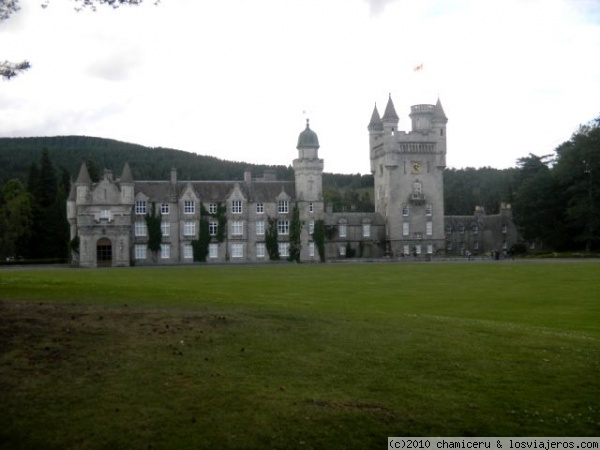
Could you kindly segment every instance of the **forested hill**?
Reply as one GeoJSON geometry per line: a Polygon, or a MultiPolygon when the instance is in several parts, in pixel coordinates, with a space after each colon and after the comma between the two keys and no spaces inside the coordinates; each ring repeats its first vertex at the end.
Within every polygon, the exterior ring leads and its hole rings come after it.
{"type": "Polygon", "coordinates": [[[199,155],[185,151],[163,148],[154,148],[108,139],[80,136],[59,136],[55,137],[0,138],[0,185],[13,177],[26,181],[31,163],[39,161],[42,149],[46,148],[56,169],[65,169],[75,178],[83,161],[92,161],[101,170],[108,167],[118,176],[125,162],[129,162],[134,178],[139,180],[162,179],[169,179],[171,167],[178,168],[179,179],[210,180],[229,180],[242,179],[244,170],[250,168],[255,176],[260,176],[265,169],[275,170],[280,179],[293,179],[292,167],[280,166],[254,165],[243,162],[226,161],[215,157],[199,155]]]}
{"type": "MultiPolygon", "coordinates": [[[[39,163],[43,148],[47,149],[51,162],[58,172],[66,170],[72,179],[76,178],[81,163],[85,161],[100,173],[105,168],[113,170],[115,176],[119,176],[125,162],[129,162],[134,178],[138,180],[169,180],[171,167],[177,168],[179,180],[242,180],[244,171],[249,168],[255,177],[261,176],[266,169],[274,170],[278,178],[284,180],[294,180],[291,166],[254,165],[243,162],[234,162],[174,149],[148,147],[109,139],[79,136],[58,136],[56,137],[0,138],[0,188],[7,180],[18,178],[26,185],[31,165],[39,163]]],[[[500,202],[512,202],[514,169],[501,170],[489,168],[477,169],[448,169],[445,173],[445,214],[472,214],[476,206],[484,206],[488,213],[498,212],[500,202]]],[[[373,175],[324,173],[323,179],[325,200],[337,210],[373,211],[373,175]]]]}

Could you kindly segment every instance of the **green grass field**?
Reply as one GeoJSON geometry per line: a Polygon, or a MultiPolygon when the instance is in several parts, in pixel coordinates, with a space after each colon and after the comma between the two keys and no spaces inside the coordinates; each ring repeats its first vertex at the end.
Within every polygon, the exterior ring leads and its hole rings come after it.
{"type": "Polygon", "coordinates": [[[0,269],[0,448],[88,449],[283,448],[385,448],[388,436],[598,436],[600,432],[600,262],[488,262],[472,263],[411,263],[137,268],[94,270],[57,269],[39,270],[0,269]]]}

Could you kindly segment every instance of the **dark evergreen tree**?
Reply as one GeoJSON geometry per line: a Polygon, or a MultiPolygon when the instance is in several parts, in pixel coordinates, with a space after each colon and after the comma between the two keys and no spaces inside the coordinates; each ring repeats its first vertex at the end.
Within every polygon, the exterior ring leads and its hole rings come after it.
{"type": "Polygon", "coordinates": [[[301,234],[302,224],[300,220],[299,213],[299,209],[297,204],[295,204],[292,213],[292,218],[290,226],[290,245],[288,261],[300,262],[301,250],[301,234]]]}

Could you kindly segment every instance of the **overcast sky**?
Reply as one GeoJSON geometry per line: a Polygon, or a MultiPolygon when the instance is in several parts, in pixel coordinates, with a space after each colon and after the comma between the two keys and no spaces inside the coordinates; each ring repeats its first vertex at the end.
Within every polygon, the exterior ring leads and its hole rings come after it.
{"type": "Polygon", "coordinates": [[[84,135],[110,138],[154,147],[161,146],[248,163],[289,165],[297,155],[296,143],[307,116],[319,139],[327,173],[369,173],[367,126],[375,103],[382,115],[390,92],[400,119],[399,129],[409,130],[409,105],[436,102],[439,95],[448,119],[448,167],[513,167],[520,156],[551,154],[557,145],[568,139],[578,126],[600,115],[600,3],[596,0],[301,0],[164,0],[156,7],[151,0],[139,7],[75,12],[73,1],[51,0],[47,9],[40,6],[43,0],[22,0],[22,10],[0,25],[0,60],[30,60],[32,69],[9,81],[0,81],[0,136],[84,135]],[[415,72],[413,67],[422,64],[424,70],[415,72]]]}

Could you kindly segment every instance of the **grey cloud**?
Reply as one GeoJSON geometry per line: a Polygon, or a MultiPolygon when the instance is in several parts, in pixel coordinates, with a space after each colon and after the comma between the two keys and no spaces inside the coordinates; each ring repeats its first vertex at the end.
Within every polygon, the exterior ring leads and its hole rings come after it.
{"type": "Polygon", "coordinates": [[[386,6],[396,1],[397,0],[365,0],[366,3],[370,6],[371,14],[374,15],[378,15],[383,12],[386,6]]]}

